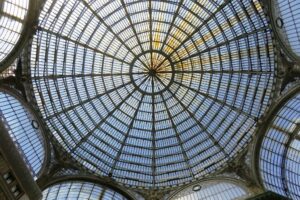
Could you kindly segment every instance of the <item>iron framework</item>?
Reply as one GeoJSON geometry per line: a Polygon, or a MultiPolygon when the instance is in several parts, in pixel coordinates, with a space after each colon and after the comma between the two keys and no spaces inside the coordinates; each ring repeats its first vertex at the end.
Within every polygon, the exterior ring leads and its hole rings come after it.
{"type": "Polygon", "coordinates": [[[0,114],[1,120],[7,124],[7,130],[15,144],[20,153],[23,157],[24,161],[31,172],[34,179],[36,180],[44,170],[45,167],[48,160],[49,143],[46,141],[43,129],[40,125],[41,124],[38,117],[34,113],[30,106],[23,100],[21,96],[6,87],[2,86],[0,88],[0,114]]]}
{"type": "Polygon", "coordinates": [[[252,196],[254,194],[248,190],[243,181],[232,178],[220,177],[218,178],[208,178],[181,188],[172,195],[169,199],[172,200],[200,200],[198,199],[205,200],[218,200],[222,199],[226,200],[239,199],[246,199],[252,196]]]}
{"type": "Polygon", "coordinates": [[[34,31],[34,26],[37,22],[38,12],[38,0],[23,0],[19,1],[11,0],[0,0],[0,36],[1,34],[0,43],[0,72],[2,72],[13,63],[23,48],[28,42],[28,40],[32,35],[34,31]]]}
{"type": "Polygon", "coordinates": [[[201,178],[223,167],[248,145],[253,135],[256,123],[268,106],[275,83],[276,66],[272,38],[264,12],[258,0],[221,0],[165,2],[152,0],[146,1],[132,1],[59,0],[46,2],[39,18],[38,30],[32,42],[30,58],[31,77],[35,98],[43,117],[52,133],[62,146],[79,162],[98,175],[111,177],[117,181],[128,186],[143,188],[155,188],[172,187],[201,178]]]}
{"type": "Polygon", "coordinates": [[[300,2],[291,0],[266,0],[269,8],[271,19],[273,29],[276,36],[281,45],[280,46],[289,57],[291,59],[299,64],[300,62],[300,47],[299,49],[300,43],[300,12],[299,14],[300,6],[300,2]]]}
{"type": "Polygon", "coordinates": [[[121,200],[129,200],[128,198],[113,190],[101,185],[90,182],[86,182],[77,180],[77,181],[71,180],[73,181],[68,181],[57,183],[53,185],[50,186],[43,191],[43,199],[47,200],[66,199],[80,199],[85,200],[83,199],[96,200],[102,199],[121,200]]]}
{"type": "Polygon", "coordinates": [[[300,199],[300,182],[299,165],[300,161],[299,136],[300,128],[299,124],[300,114],[300,88],[296,85],[287,92],[273,107],[269,112],[267,119],[268,126],[260,130],[261,134],[256,143],[257,151],[255,154],[257,163],[256,164],[256,170],[261,182],[266,189],[287,197],[293,199],[300,199]]]}

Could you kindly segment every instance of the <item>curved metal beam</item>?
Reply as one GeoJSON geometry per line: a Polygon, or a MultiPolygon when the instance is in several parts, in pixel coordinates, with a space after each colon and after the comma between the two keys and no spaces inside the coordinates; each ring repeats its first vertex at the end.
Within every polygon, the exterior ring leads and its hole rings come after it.
{"type": "Polygon", "coordinates": [[[30,0],[29,3],[29,8],[27,12],[26,21],[22,30],[21,35],[18,41],[15,45],[14,47],[6,58],[1,62],[0,63],[0,73],[1,73],[14,62],[17,57],[23,49],[28,42],[30,38],[34,33],[36,29],[37,28],[35,28],[38,23],[38,17],[39,11],[40,1],[34,0],[30,0]]]}

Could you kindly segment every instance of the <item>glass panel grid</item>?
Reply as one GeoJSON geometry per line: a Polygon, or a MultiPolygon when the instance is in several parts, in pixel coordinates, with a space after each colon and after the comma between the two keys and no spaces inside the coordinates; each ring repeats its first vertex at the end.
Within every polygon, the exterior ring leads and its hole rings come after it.
{"type": "Polygon", "coordinates": [[[45,152],[44,146],[43,139],[40,132],[34,127],[34,123],[37,123],[29,112],[16,98],[6,93],[1,91],[0,94],[0,112],[1,120],[4,120],[8,126],[10,135],[12,139],[15,143],[21,154],[25,162],[33,175],[34,179],[37,179],[44,162],[45,152]]]}
{"type": "Polygon", "coordinates": [[[115,191],[106,187],[92,183],[79,181],[71,181],[69,182],[64,182],[53,185],[49,187],[43,191],[43,200],[79,200],[77,199],[84,200],[127,200],[127,198],[115,191]]]}
{"type": "Polygon", "coordinates": [[[20,37],[24,27],[25,21],[26,18],[29,5],[29,0],[0,0],[0,55],[0,62],[4,60],[6,57],[12,50],[19,40],[20,37]]]}
{"type": "MultiPolygon", "coordinates": [[[[280,18],[282,21],[278,23],[282,23],[282,28],[284,35],[284,39],[287,39],[283,42],[288,43],[288,44],[293,52],[294,53],[298,56],[300,57],[300,47],[299,49],[300,43],[300,2],[295,0],[276,0],[275,2],[274,0],[274,5],[277,9],[279,11],[278,14],[280,18]]],[[[278,20],[280,19],[276,19],[274,20],[278,20]]]]}
{"type": "Polygon", "coordinates": [[[300,115],[300,95],[299,93],[288,100],[276,114],[269,129],[267,131],[262,143],[260,154],[260,160],[259,165],[262,178],[264,184],[267,189],[293,199],[300,199],[300,181],[300,148],[299,135],[300,129],[299,130],[300,115]]]}
{"type": "Polygon", "coordinates": [[[222,199],[226,200],[245,199],[249,197],[249,193],[239,184],[237,184],[226,181],[219,180],[218,182],[214,181],[212,181],[200,182],[200,183],[184,189],[177,194],[171,199],[173,200],[218,200],[222,199]],[[196,189],[197,188],[196,192],[194,189],[196,189]]]}
{"type": "Polygon", "coordinates": [[[88,168],[101,175],[111,176],[119,182],[136,187],[164,187],[178,185],[204,176],[217,170],[244,148],[251,139],[257,119],[263,114],[269,102],[275,78],[274,52],[271,33],[260,3],[256,0],[209,1],[134,1],[120,0],[112,1],[88,0],[52,1],[48,0],[40,16],[38,30],[33,40],[31,54],[31,76],[36,99],[42,114],[53,134],[72,156],[88,168]]]}

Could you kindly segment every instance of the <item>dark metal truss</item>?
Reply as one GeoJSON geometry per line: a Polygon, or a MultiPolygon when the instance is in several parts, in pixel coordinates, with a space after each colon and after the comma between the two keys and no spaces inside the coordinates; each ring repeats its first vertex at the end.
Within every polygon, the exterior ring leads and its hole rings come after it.
{"type": "Polygon", "coordinates": [[[125,0],[107,1],[87,0],[55,1],[47,1],[40,15],[38,30],[32,42],[31,55],[31,77],[36,99],[41,112],[53,135],[72,156],[86,167],[100,175],[109,176],[121,183],[131,186],[149,188],[158,188],[174,186],[194,180],[213,172],[222,167],[244,149],[251,139],[256,122],[264,112],[269,102],[275,80],[274,75],[276,70],[272,40],[263,10],[258,0],[247,0],[167,1],[133,1],[125,0]]]}

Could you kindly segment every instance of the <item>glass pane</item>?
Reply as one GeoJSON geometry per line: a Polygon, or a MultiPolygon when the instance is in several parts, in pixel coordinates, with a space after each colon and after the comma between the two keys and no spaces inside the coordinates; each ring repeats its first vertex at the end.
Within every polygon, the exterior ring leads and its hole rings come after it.
{"type": "Polygon", "coordinates": [[[31,52],[31,77],[36,99],[43,116],[54,136],[69,153],[86,167],[98,174],[112,177],[117,181],[127,185],[143,187],[166,187],[188,182],[196,178],[200,178],[221,168],[226,162],[236,156],[251,140],[256,122],[268,105],[275,80],[274,52],[272,38],[264,12],[258,0],[239,0],[171,1],[87,0],[83,1],[73,0],[47,0],[40,16],[38,30],[33,40],[31,52]]]}

